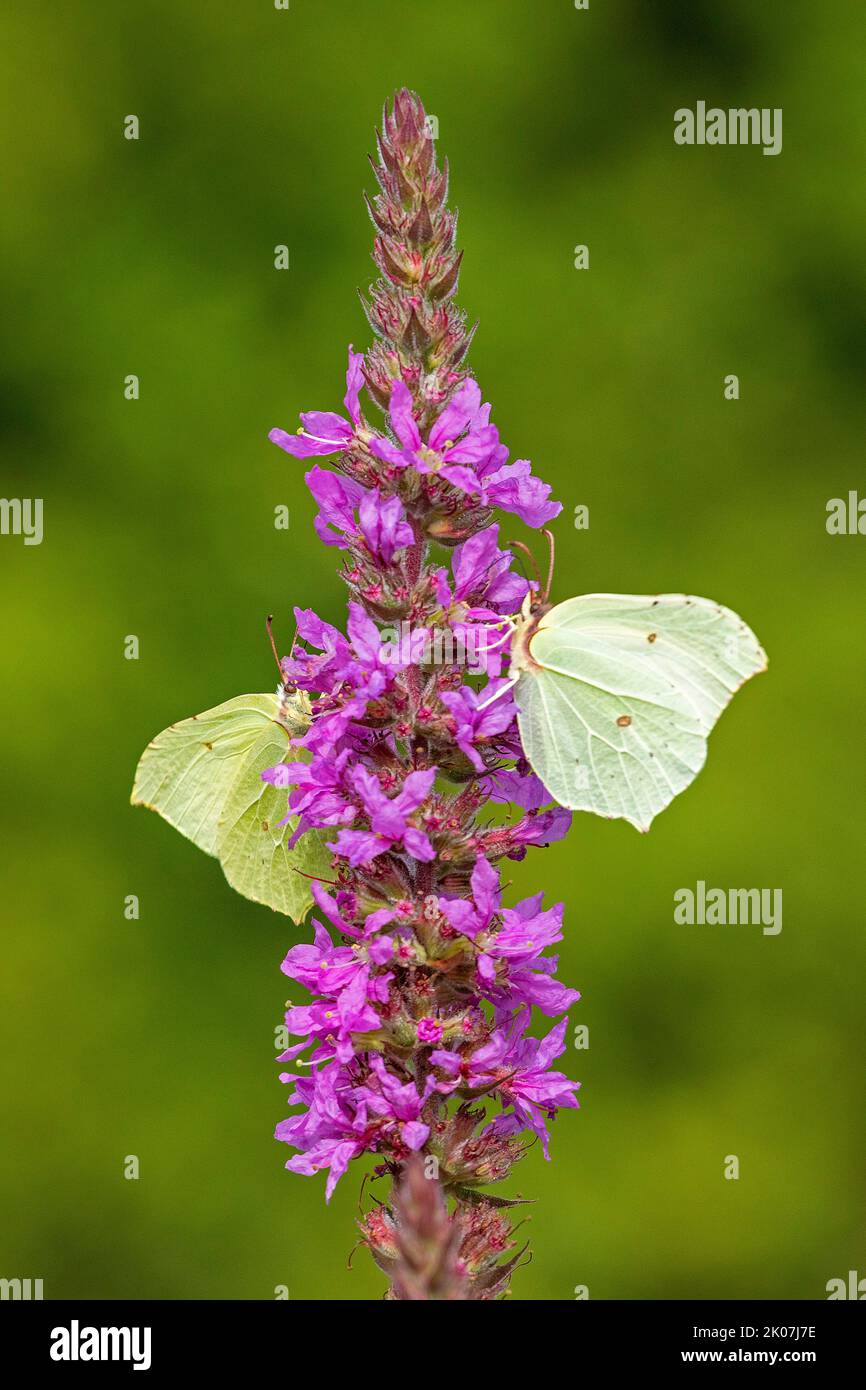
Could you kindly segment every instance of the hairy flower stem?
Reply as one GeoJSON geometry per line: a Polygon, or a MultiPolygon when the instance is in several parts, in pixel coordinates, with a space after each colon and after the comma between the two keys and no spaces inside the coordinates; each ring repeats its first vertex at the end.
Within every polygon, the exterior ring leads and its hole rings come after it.
{"type": "Polygon", "coordinates": [[[442,1301],[465,1300],[468,1296],[466,1279],[460,1268],[460,1225],[449,1218],[440,1182],[425,1177],[423,1160],[413,1154],[395,1180],[392,1201],[396,1255],[388,1298],[403,1301],[442,1301]]]}

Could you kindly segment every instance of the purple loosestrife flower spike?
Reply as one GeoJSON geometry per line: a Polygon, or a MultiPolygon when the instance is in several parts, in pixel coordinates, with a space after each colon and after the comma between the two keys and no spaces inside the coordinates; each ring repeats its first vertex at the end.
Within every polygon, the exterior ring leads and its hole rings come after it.
{"type": "Polygon", "coordinates": [[[314,942],[291,948],[282,969],[312,996],[286,1013],[289,1116],[276,1132],[293,1150],[286,1167],[304,1175],[326,1170],[326,1198],[354,1160],[372,1156],[375,1177],[393,1179],[393,1190],[361,1222],[362,1239],[391,1280],[390,1299],[492,1299],[503,1296],[519,1259],[507,1210],[517,1202],[481,1190],[504,1179],[536,1138],[548,1155],[549,1124],[560,1109],[577,1107],[576,1084],[551,1066],[565,1048],[566,1011],[580,996],[555,979],[556,957],[545,952],[562,938],[562,906],[542,907],[542,894],[505,907],[498,863],[562,836],[570,820],[527,767],[517,735],[515,703],[503,690],[510,626],[530,587],[499,543],[496,506],[540,527],[560,510],[526,460],[512,462],[465,361],[471,333],[454,301],[461,258],[454,245],[456,218],[446,205],[447,171],[439,169],[421,100],[403,89],[385,111],[375,170],[380,192],[367,204],[376,230],[373,256],[379,275],[364,303],[376,340],[366,355],[350,350],[343,412],[307,412],[298,434],[275,428],[269,437],[295,460],[316,459],[305,477],[319,510],[314,526],[324,544],[342,552],[349,600],[345,632],[297,608],[298,642],[282,663],[284,679],[311,696],[313,718],[296,754],[261,775],[287,794],[286,813],[301,817],[294,837],[325,830],[333,861],[329,887],[315,883],[314,942]],[[529,1033],[534,1011],[556,1023],[541,1040],[529,1033]],[[492,800],[511,809],[493,825],[485,812],[492,800]]]}

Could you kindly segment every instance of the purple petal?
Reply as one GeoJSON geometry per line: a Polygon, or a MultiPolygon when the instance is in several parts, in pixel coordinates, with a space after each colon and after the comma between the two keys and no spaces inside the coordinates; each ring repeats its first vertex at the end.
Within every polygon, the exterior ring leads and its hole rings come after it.
{"type": "MultiPolygon", "coordinates": [[[[366,917],[364,925],[364,935],[368,936],[378,931],[393,920],[394,914],[393,910],[389,907],[384,907],[371,913],[366,917]]],[[[393,942],[390,949],[393,950],[393,942]]]]}
{"type": "Polygon", "coordinates": [[[348,367],[346,377],[346,394],[344,398],[344,406],[356,426],[360,421],[359,393],[363,383],[363,373],[364,357],[363,353],[354,353],[352,345],[349,345],[348,354],[348,367]]]}
{"type": "Polygon", "coordinates": [[[481,496],[483,491],[483,483],[477,474],[470,468],[456,465],[447,465],[440,469],[439,475],[445,479],[460,490],[474,496],[481,496]]]}
{"type": "Polygon", "coordinates": [[[419,1150],[427,1140],[430,1131],[429,1126],[417,1121],[410,1121],[402,1125],[401,1135],[408,1148],[413,1151],[419,1150]]]}
{"type": "Polygon", "coordinates": [[[373,556],[390,566],[396,551],[414,542],[414,535],[411,525],[406,521],[404,508],[399,498],[395,496],[384,499],[376,492],[370,492],[362,499],[359,510],[359,520],[362,532],[373,556]]]}
{"type": "Polygon", "coordinates": [[[368,948],[369,959],[380,966],[390,960],[394,952],[394,943],[392,937],[379,935],[371,942],[368,948]]]}
{"type": "Polygon", "coordinates": [[[395,467],[406,468],[412,461],[411,455],[404,450],[397,448],[390,440],[377,436],[371,440],[369,446],[372,453],[377,457],[395,467]]]}
{"type": "Polygon", "coordinates": [[[554,518],[562,509],[561,503],[549,502],[550,486],[531,474],[531,466],[527,460],[519,460],[511,465],[507,465],[484,479],[485,500],[517,515],[530,527],[539,528],[554,518]]]}
{"type": "Polygon", "coordinates": [[[337,1146],[334,1150],[331,1160],[328,1179],[326,1185],[326,1202],[330,1201],[331,1196],[338,1181],[346,1171],[350,1160],[355,1156],[358,1146],[354,1141],[347,1141],[337,1146]]]}
{"type": "Polygon", "coordinates": [[[390,398],[389,419],[395,434],[404,448],[413,451],[419,449],[422,441],[419,431],[412,412],[412,394],[402,380],[394,381],[390,398]]]}
{"type": "Polygon", "coordinates": [[[491,425],[481,430],[471,432],[446,452],[444,456],[447,463],[457,465],[473,465],[477,469],[489,462],[499,447],[499,437],[497,429],[491,425]]]}
{"type": "Polygon", "coordinates": [[[429,1059],[432,1066],[436,1066],[454,1075],[459,1073],[462,1063],[462,1058],[460,1054],[449,1050],[439,1049],[431,1051],[429,1059]]]}
{"type": "Polygon", "coordinates": [[[476,382],[471,378],[464,381],[452,397],[434,424],[429,437],[430,446],[439,453],[448,441],[456,441],[477,415],[481,402],[480,390],[476,382]]]}
{"type": "Polygon", "coordinates": [[[499,874],[485,857],[479,855],[471,876],[471,882],[474,898],[480,914],[488,923],[498,908],[501,895],[499,874]]]}
{"type": "Polygon", "coordinates": [[[430,862],[435,859],[435,851],[429,839],[425,833],[412,827],[408,827],[403,836],[403,842],[407,850],[412,857],[421,862],[430,862]]]}
{"type": "Polygon", "coordinates": [[[536,1059],[536,1065],[539,1070],[548,1068],[552,1060],[561,1055],[565,1048],[565,1034],[567,1023],[567,1019],[562,1019],[541,1042],[536,1059]]]}
{"type": "Polygon", "coordinates": [[[342,450],[344,446],[341,441],[332,442],[315,439],[306,433],[290,434],[276,427],[269,432],[269,439],[295,458],[305,458],[318,455],[322,456],[332,454],[342,450]]]}
{"type": "Polygon", "coordinates": [[[457,597],[462,598],[485,585],[489,571],[498,556],[498,525],[492,525],[474,535],[455,549],[452,559],[452,570],[455,582],[455,593],[457,597]]]}
{"type": "Polygon", "coordinates": [[[388,847],[386,842],[372,832],[341,830],[338,834],[336,842],[327,844],[327,848],[347,859],[353,868],[370,862],[388,847]]]}
{"type": "Polygon", "coordinates": [[[426,798],[429,794],[435,781],[437,769],[433,768],[426,770],[413,772],[406,777],[401,790],[395,801],[401,811],[406,814],[416,809],[426,798]]]}
{"type": "Polygon", "coordinates": [[[369,618],[360,605],[350,601],[347,632],[355,652],[362,662],[376,663],[381,644],[379,629],[373,620],[369,618]]]}
{"type": "Polygon", "coordinates": [[[449,899],[440,897],[438,902],[440,910],[454,929],[471,940],[475,937],[485,924],[475,909],[473,904],[461,899],[449,899]]]}

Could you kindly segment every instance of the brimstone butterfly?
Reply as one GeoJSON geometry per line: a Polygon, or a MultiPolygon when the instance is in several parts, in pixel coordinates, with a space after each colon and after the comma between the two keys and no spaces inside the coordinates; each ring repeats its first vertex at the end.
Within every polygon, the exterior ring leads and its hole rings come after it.
{"type": "Polygon", "coordinates": [[[754,634],[735,613],[708,600],[684,595],[633,596],[601,593],[574,598],[552,607],[527,600],[512,642],[510,683],[514,686],[520,736],[528,762],[554,798],[565,807],[624,819],[642,831],[695,777],[705,762],[707,737],[730,698],[748,678],[766,668],[767,658],[754,634]]]}
{"type": "MultiPolygon", "coordinates": [[[[260,772],[286,759],[290,739],[302,735],[310,724],[310,704],[304,693],[290,694],[283,692],[240,696],[167,728],[148,745],[137,766],[131,801],[154,810],[207,853],[218,858],[230,884],[243,895],[301,922],[312,902],[308,876],[326,876],[332,857],[324,847],[325,833],[309,829],[291,850],[286,843],[297,823],[295,818],[281,825],[286,815],[286,793],[261,780],[260,772]]],[[[292,748],[292,759],[307,758],[304,749],[292,748]]]]}

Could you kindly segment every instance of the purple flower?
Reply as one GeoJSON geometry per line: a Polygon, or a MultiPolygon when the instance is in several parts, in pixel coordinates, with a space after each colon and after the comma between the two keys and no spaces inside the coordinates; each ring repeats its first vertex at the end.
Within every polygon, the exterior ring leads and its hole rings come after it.
{"type": "Polygon", "coordinates": [[[277,427],[270,431],[268,439],[298,459],[317,455],[324,456],[344,452],[348,449],[361,422],[359,394],[363,381],[364,354],[355,354],[350,344],[348,352],[348,366],[344,402],[350,421],[333,412],[308,412],[301,415],[304,432],[292,435],[277,427]]]}
{"type": "Polygon", "coordinates": [[[502,911],[502,927],[484,943],[476,961],[480,990],[498,1009],[512,1008],[516,1005],[534,1005],[550,1018],[562,1014],[580,998],[579,992],[566,987],[553,978],[557,963],[557,957],[540,958],[544,949],[562,938],[563,905],[542,912],[541,905],[543,894],[539,894],[502,911]]]}
{"type": "Polygon", "coordinates": [[[294,1082],[294,1090],[289,1097],[289,1105],[305,1105],[303,1113],[284,1120],[276,1128],[275,1137],[301,1151],[287,1161],[286,1168],[308,1176],[324,1168],[329,1169],[325,1199],[329,1202],[336,1183],[346,1170],[350,1161],[367,1150],[373,1142],[373,1130],[369,1124],[365,1104],[356,1100],[353,1082],[345,1068],[336,1063],[316,1070],[308,1077],[286,1079],[294,1082]]]}
{"type": "Polygon", "coordinates": [[[434,424],[426,442],[422,438],[413,414],[411,392],[402,380],[395,381],[391,391],[389,421],[398,445],[382,437],[370,440],[370,450],[384,461],[399,469],[413,467],[418,473],[439,475],[462,491],[474,496],[484,505],[515,513],[528,525],[535,528],[543,526],[561,511],[561,504],[548,501],[551,487],[532,475],[530,462],[522,459],[507,465],[508,451],[500,442],[498,432],[489,422],[490,406],[481,404],[479,387],[471,378],[459,387],[434,424]]]}
{"type": "Polygon", "coordinates": [[[411,823],[410,817],[421,805],[429,794],[436,776],[436,769],[409,773],[399,793],[391,799],[384,793],[378,778],[362,766],[354,768],[352,780],[370,824],[370,831],[340,831],[336,842],[329,846],[334,852],[347,858],[352,867],[370,863],[377,855],[396,847],[405,849],[417,861],[428,862],[436,856],[427,834],[411,823]]]}
{"type": "Polygon", "coordinates": [[[414,533],[398,496],[385,497],[377,490],[366,489],[352,479],[339,476],[315,465],[304,477],[320,509],[313,525],[324,544],[346,549],[353,543],[363,543],[371,562],[384,567],[390,566],[397,552],[414,542],[414,533]]]}
{"type": "MultiPolygon", "coordinates": [[[[363,930],[359,930],[353,923],[346,920],[340,911],[348,897],[352,902],[352,916],[356,916],[359,911],[357,901],[352,894],[338,893],[336,901],[329,895],[320,883],[314,882],[311,886],[312,896],[322,912],[339,932],[357,939],[370,937],[384,926],[393,920],[394,912],[389,906],[369,912],[363,920],[363,930]]],[[[371,943],[367,949],[368,958],[381,965],[393,955],[393,942],[387,939],[387,948],[371,943]]]]}
{"type": "Polygon", "coordinates": [[[466,379],[458,388],[430,430],[428,442],[423,441],[413,414],[411,392],[402,380],[395,381],[391,390],[389,421],[400,447],[383,438],[374,438],[369,447],[379,458],[397,468],[413,467],[421,474],[437,474],[451,481],[456,479],[455,465],[488,463],[500,446],[497,429],[489,425],[489,406],[482,406],[478,385],[471,379],[466,379]]]}
{"type": "Polygon", "coordinates": [[[562,939],[562,921],[564,908],[561,903],[548,910],[542,910],[543,892],[539,893],[520,902],[513,908],[501,910],[502,925],[488,949],[490,956],[517,964],[523,964],[536,958],[542,949],[562,939]]]}
{"type": "Polygon", "coordinates": [[[501,894],[499,875],[484,856],[478,856],[471,876],[472,900],[439,898],[439,908],[453,928],[461,934],[472,940],[481,932],[489,929],[500,906],[501,894]]]}
{"type": "MultiPolygon", "coordinates": [[[[552,489],[532,474],[529,460],[517,460],[513,464],[504,465],[492,473],[477,480],[477,494],[483,504],[516,514],[529,527],[535,529],[541,528],[558,515],[562,508],[562,504],[548,500],[552,489]]],[[[469,485],[465,490],[476,493],[476,485],[469,485]]]]}
{"type": "Polygon", "coordinates": [[[427,629],[416,628],[409,635],[408,641],[396,645],[385,642],[378,626],[365,613],[359,604],[350,601],[347,629],[351,643],[352,657],[344,665],[343,676],[355,689],[373,698],[380,695],[397,671],[420,663],[429,638],[427,629]]]}
{"type": "Polygon", "coordinates": [[[381,1058],[375,1054],[370,1057],[371,1075],[367,1084],[358,1088],[357,1095],[364,1101],[369,1112],[387,1118],[387,1131],[396,1131],[396,1135],[408,1149],[415,1151],[422,1147],[429,1135],[429,1125],[418,1120],[424,1105],[435,1086],[433,1077],[428,1077],[423,1093],[419,1094],[414,1081],[400,1082],[387,1069],[381,1058]]]}
{"type": "Polygon", "coordinates": [[[295,980],[311,992],[332,996],[345,988],[363,966],[363,962],[351,947],[334,947],[332,939],[324,926],[313,918],[314,944],[298,944],[289,951],[281,966],[283,973],[295,980]]]}
{"type": "Polygon", "coordinates": [[[383,498],[378,492],[369,492],[360,503],[359,513],[360,528],[372,559],[387,567],[391,565],[397,551],[413,543],[414,535],[411,525],[407,522],[404,508],[398,497],[383,498]]]}
{"type": "Polygon", "coordinates": [[[282,658],[281,669],[286,680],[306,690],[328,692],[341,683],[346,665],[351,656],[349,645],[344,636],[332,625],[319,618],[312,609],[303,609],[296,607],[294,613],[297,625],[297,639],[319,649],[319,656],[302,650],[298,655],[282,658]]]}
{"type": "MultiPolygon", "coordinates": [[[[420,662],[429,640],[428,629],[414,628],[406,639],[395,645],[384,641],[382,632],[359,604],[349,603],[348,639],[331,625],[318,618],[312,610],[295,609],[299,637],[322,650],[320,654],[302,651],[280,662],[285,678],[306,690],[324,692],[330,699],[320,698],[315,705],[313,722],[299,743],[316,756],[326,760],[336,757],[346,736],[364,717],[369,701],[382,697],[400,671],[420,662]]],[[[267,779],[279,785],[288,785],[298,776],[307,781],[294,764],[288,764],[289,771],[269,769],[267,779]]],[[[326,773],[325,784],[331,786],[334,777],[326,773]]]]}
{"type": "Polygon", "coordinates": [[[567,832],[571,823],[571,812],[557,806],[541,812],[530,811],[516,824],[493,828],[476,836],[476,842],[479,848],[492,859],[504,855],[511,859],[519,861],[525,857],[527,845],[547,845],[561,839],[567,832]]]}
{"type": "MultiPolygon", "coordinates": [[[[467,686],[455,692],[444,692],[441,699],[454,720],[456,743],[478,772],[485,771],[486,764],[477,750],[476,744],[488,742],[508,729],[516,716],[516,707],[511,699],[498,699],[481,709],[490,699],[491,686],[479,693],[467,686]]],[[[498,690],[498,682],[493,682],[493,694],[498,690]]]]}
{"type": "Polygon", "coordinates": [[[510,1112],[497,1116],[483,1133],[491,1135],[511,1135],[527,1127],[540,1137],[545,1158],[549,1159],[548,1136],[545,1119],[552,1119],[559,1108],[580,1108],[574,1093],[580,1086],[561,1073],[549,1070],[550,1062],[565,1050],[564,1036],[568,1020],[562,1019],[543,1040],[521,1036],[529,1020],[529,1009],[521,1009],[514,1017],[508,1032],[498,1026],[485,1044],[467,1056],[448,1050],[431,1051],[430,1064],[445,1072],[447,1078],[437,1081],[437,1089],[444,1094],[459,1088],[478,1094],[493,1090],[510,1112]]]}
{"type": "Polygon", "coordinates": [[[469,669],[477,674],[486,673],[493,678],[498,676],[512,639],[511,630],[500,622],[501,614],[517,612],[529,590],[528,581],[510,571],[511,553],[497,548],[498,526],[491,526],[471,537],[455,550],[452,560],[454,587],[452,591],[445,569],[433,571],[437,601],[459,647],[473,659],[469,669]]]}
{"type": "Polygon", "coordinates": [[[566,1012],[580,997],[580,992],[567,987],[554,978],[559,958],[554,956],[537,960],[534,968],[507,969],[502,979],[497,978],[495,983],[482,988],[485,997],[498,1007],[525,1005],[537,1007],[546,1017],[557,1017],[566,1012]]]}
{"type": "MultiPolygon", "coordinates": [[[[499,526],[494,524],[476,533],[455,549],[452,557],[453,595],[448,591],[447,584],[437,594],[444,607],[456,602],[470,603],[469,616],[488,618],[501,614],[513,614],[519,610],[530,587],[525,578],[511,571],[512,553],[508,550],[500,550],[498,546],[499,526]]],[[[437,582],[441,584],[444,580],[444,571],[438,571],[437,582]]]]}
{"type": "Polygon", "coordinates": [[[541,911],[542,893],[525,900],[512,909],[502,909],[498,874],[484,856],[478,856],[471,880],[473,900],[441,898],[439,908],[452,927],[473,942],[476,948],[476,967],[479,993],[501,1009],[533,1003],[549,1016],[558,1016],[580,997],[578,992],[568,989],[553,978],[557,962],[555,957],[541,959],[541,952],[562,937],[562,904],[547,911],[541,911]]]}
{"type": "Polygon", "coordinates": [[[419,1020],[417,1026],[417,1036],[419,1043],[436,1043],[440,1041],[443,1034],[443,1030],[441,1024],[434,1018],[425,1017],[419,1020]]]}
{"type": "Polygon", "coordinates": [[[485,792],[489,799],[499,802],[512,803],[521,806],[524,810],[535,811],[550,804],[553,799],[539,778],[531,771],[525,774],[511,769],[497,769],[486,777],[483,782],[485,792]]]}
{"type": "Polygon", "coordinates": [[[374,1032],[380,1028],[381,1018],[369,1001],[369,996],[381,993],[381,987],[371,981],[369,965],[362,964],[335,997],[316,1000],[311,1005],[291,1007],[285,1015],[286,1027],[291,1034],[307,1039],[299,1048],[292,1048],[281,1056],[286,1057],[302,1049],[314,1040],[331,1048],[339,1061],[348,1061],[354,1053],[353,1035],[374,1032]]]}
{"type": "Polygon", "coordinates": [[[580,1086],[559,1072],[549,1070],[550,1063],[565,1050],[566,1019],[562,1019],[543,1040],[519,1036],[519,1029],[527,1023],[529,1010],[519,1012],[508,1039],[499,1031],[487,1045],[475,1054],[474,1065],[477,1072],[487,1066],[498,1079],[498,1092],[503,1103],[512,1107],[512,1113],[497,1117],[484,1132],[499,1135],[514,1134],[527,1127],[540,1137],[545,1158],[549,1160],[548,1135],[544,1120],[553,1118],[558,1108],[580,1108],[574,1093],[580,1086]]]}
{"type": "Polygon", "coordinates": [[[368,491],[352,479],[340,476],[315,465],[305,476],[305,481],[320,509],[313,523],[319,538],[327,545],[346,548],[348,544],[346,536],[338,533],[357,534],[358,530],[355,520],[355,511],[368,491]]]}
{"type": "Polygon", "coordinates": [[[299,761],[279,764],[262,772],[261,776],[263,780],[277,787],[291,788],[289,799],[289,815],[301,815],[307,824],[322,827],[348,823],[355,819],[358,806],[349,800],[346,794],[344,773],[352,752],[346,751],[333,757],[315,757],[310,761],[299,761]]]}
{"type": "Polygon", "coordinates": [[[572,815],[567,809],[557,806],[545,811],[528,813],[513,829],[511,839],[516,846],[547,845],[563,838],[567,833],[571,825],[572,815]]]}

